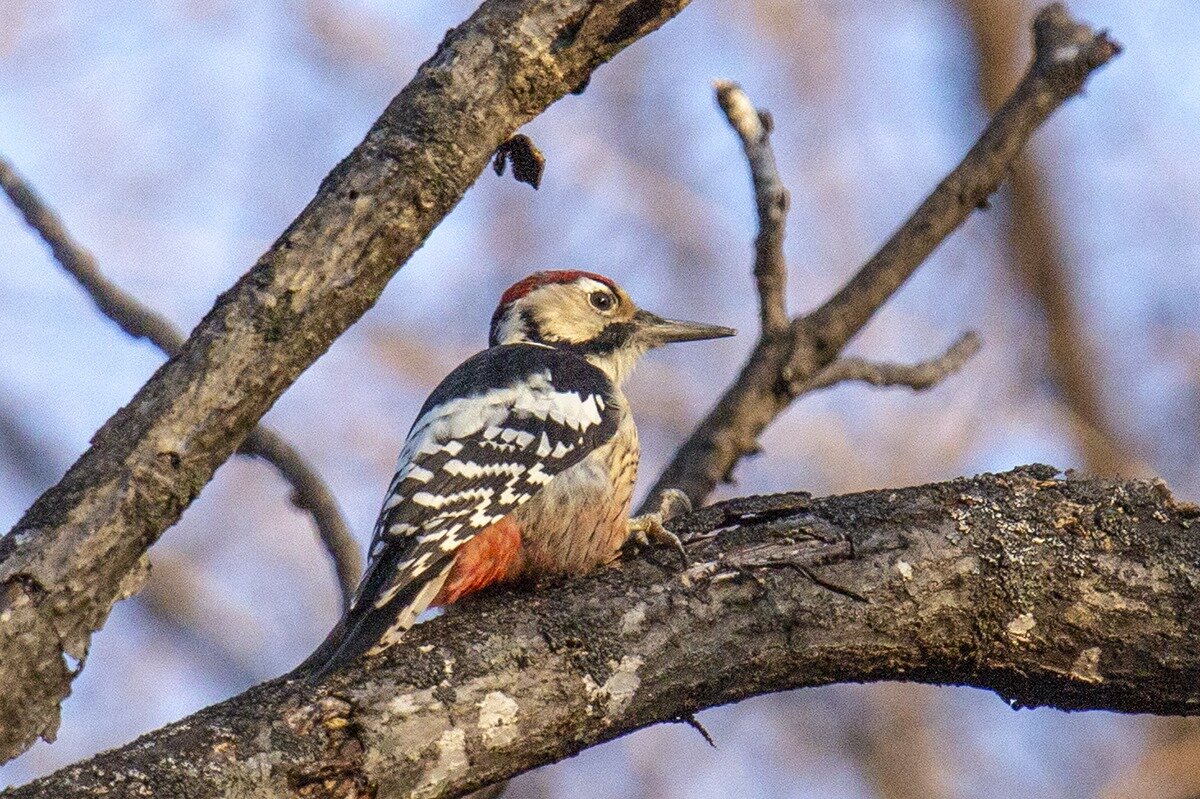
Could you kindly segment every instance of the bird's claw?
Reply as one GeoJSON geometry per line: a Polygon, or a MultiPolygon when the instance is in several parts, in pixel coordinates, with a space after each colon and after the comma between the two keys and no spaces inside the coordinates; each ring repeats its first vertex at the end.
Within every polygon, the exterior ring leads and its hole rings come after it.
{"type": "Polygon", "coordinates": [[[629,535],[639,546],[649,546],[653,543],[669,545],[679,554],[685,567],[691,562],[680,538],[666,528],[664,523],[692,511],[691,502],[681,490],[671,488],[663,491],[660,500],[660,507],[658,511],[631,518],[628,524],[629,535]]]}

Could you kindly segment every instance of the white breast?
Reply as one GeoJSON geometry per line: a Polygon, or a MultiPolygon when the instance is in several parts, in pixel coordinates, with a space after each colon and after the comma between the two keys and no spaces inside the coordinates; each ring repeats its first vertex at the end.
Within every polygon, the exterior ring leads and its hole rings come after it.
{"type": "Polygon", "coordinates": [[[583,573],[616,557],[628,534],[627,523],[639,456],[638,434],[632,417],[628,412],[623,397],[618,397],[622,412],[614,437],[577,464],[554,477],[544,488],[514,514],[520,526],[528,569],[539,573],[552,572],[583,573]]]}

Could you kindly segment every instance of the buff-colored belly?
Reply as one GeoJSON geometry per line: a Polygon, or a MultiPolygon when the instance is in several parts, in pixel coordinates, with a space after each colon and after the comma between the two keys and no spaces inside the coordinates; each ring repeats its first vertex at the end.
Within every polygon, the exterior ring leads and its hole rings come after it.
{"type": "Polygon", "coordinates": [[[523,568],[524,573],[582,573],[614,559],[628,536],[628,518],[637,469],[639,452],[637,434],[631,418],[625,417],[612,440],[579,463],[558,475],[527,503],[514,512],[514,519],[520,527],[522,540],[523,568]]]}

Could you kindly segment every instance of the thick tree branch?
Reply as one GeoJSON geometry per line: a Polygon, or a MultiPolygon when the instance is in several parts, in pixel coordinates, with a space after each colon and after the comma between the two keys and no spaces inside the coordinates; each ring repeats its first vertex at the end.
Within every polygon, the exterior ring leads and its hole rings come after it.
{"type": "MultiPolygon", "coordinates": [[[[43,239],[60,265],[82,286],[98,308],[124,332],[134,338],[145,338],[168,356],[176,354],[186,340],[166,318],[143,305],[104,276],[91,253],[73,240],[58,216],[37,193],[4,159],[0,157],[0,186],[31,228],[43,239]]],[[[238,450],[244,454],[260,457],[275,467],[293,488],[292,502],[312,517],[319,537],[333,561],[344,608],[348,606],[362,572],[363,565],[361,552],[331,492],[314,468],[281,435],[264,425],[257,425],[238,450]]]]}
{"type": "Polygon", "coordinates": [[[147,547],[176,519],[280,395],[351,324],[375,302],[387,282],[463,195],[502,142],[558,98],[582,86],[595,68],[684,8],[689,0],[487,0],[468,21],[449,32],[434,55],[389,106],[358,147],[324,179],[315,198],[259,262],[220,299],[176,355],[94,436],[92,445],[57,486],[46,492],[0,544],[0,733],[0,759],[12,758],[40,736],[51,739],[58,724],[58,704],[68,694],[73,673],[63,654],[82,663],[92,632],[103,623],[113,603],[138,588],[147,547]]]}
{"type": "Polygon", "coordinates": [[[1161,483],[1058,480],[1048,466],[906,489],[889,489],[814,501],[796,494],[734,500],[680,519],[674,530],[691,541],[692,566],[683,574],[638,559],[553,589],[482,597],[413,630],[391,658],[365,663],[315,689],[301,681],[276,680],[115,750],[3,795],[7,799],[84,797],[101,788],[107,797],[455,796],[642,727],[757,694],[844,681],[904,680],[971,685],[995,691],[1013,705],[1181,714],[1200,712],[1200,508],[1175,502],[1161,483]]]}
{"type": "Polygon", "coordinates": [[[1030,136],[1061,104],[1080,91],[1091,73],[1119,53],[1119,46],[1106,36],[1072,19],[1062,4],[1055,3],[1040,11],[1034,22],[1035,56],[1027,72],[962,161],[879,250],[832,298],[809,314],[792,321],[784,334],[762,336],[738,377],[676,455],[648,494],[648,505],[666,488],[679,488],[698,504],[723,480],[727,480],[742,457],[756,451],[762,430],[795,400],[795,391],[836,360],[848,342],[947,236],[996,190],[1030,136]]]}

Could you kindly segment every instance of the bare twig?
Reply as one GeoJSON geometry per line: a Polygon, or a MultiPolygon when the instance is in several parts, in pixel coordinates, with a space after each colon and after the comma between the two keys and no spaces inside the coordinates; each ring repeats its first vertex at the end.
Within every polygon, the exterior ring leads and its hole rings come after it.
{"type": "Polygon", "coordinates": [[[937,358],[912,365],[874,362],[858,358],[839,358],[793,392],[797,395],[827,388],[842,382],[863,382],[876,387],[905,386],[917,391],[927,390],[961,369],[982,347],[976,332],[968,332],[937,358]]]}
{"type": "Polygon", "coordinates": [[[756,110],[743,90],[733,81],[719,80],[714,83],[718,103],[741,140],[751,173],[759,222],[759,231],[756,239],[754,272],[760,301],[761,328],[764,336],[771,337],[785,334],[789,324],[786,302],[787,267],[783,252],[786,218],[790,201],[789,194],[780,177],[769,138],[771,131],[771,118],[767,112],[756,110]]]}
{"type": "Polygon", "coordinates": [[[762,336],[738,377],[681,448],[648,493],[647,506],[651,506],[664,489],[674,487],[684,491],[697,505],[722,481],[727,480],[742,457],[757,451],[759,434],[796,398],[792,388],[803,386],[836,360],[844,347],[946,237],[995,191],[1029,138],[1054,110],[1081,90],[1089,75],[1120,52],[1120,47],[1106,35],[1074,20],[1059,2],[1043,8],[1034,21],[1035,57],[1027,72],[962,161],[938,186],[886,243],[833,297],[809,314],[791,321],[788,336],[762,336]]]}
{"type": "MultiPolygon", "coordinates": [[[[100,311],[131,337],[147,339],[168,356],[176,355],[185,339],[166,318],[145,306],[104,276],[91,253],[73,240],[58,216],[8,162],[0,157],[0,186],[31,228],[43,239],[60,265],[81,285],[100,311]]],[[[348,606],[362,571],[362,554],[331,492],[314,468],[279,434],[263,424],[249,433],[239,450],[241,454],[259,457],[271,464],[293,487],[292,502],[311,515],[322,543],[333,561],[344,608],[348,606]]]]}

